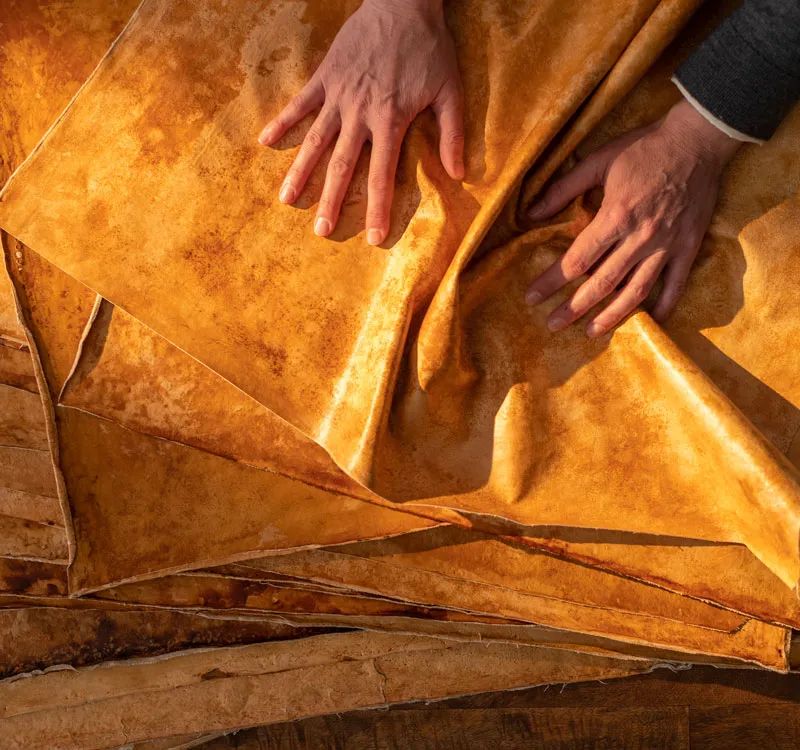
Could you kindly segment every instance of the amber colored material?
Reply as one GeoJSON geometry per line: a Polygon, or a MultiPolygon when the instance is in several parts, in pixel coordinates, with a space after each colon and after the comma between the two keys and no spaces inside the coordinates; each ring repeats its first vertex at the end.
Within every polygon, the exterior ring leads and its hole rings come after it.
{"type": "MultiPolygon", "coordinates": [[[[582,4],[460,4],[449,11],[467,91],[467,178],[461,187],[446,180],[436,161],[432,121],[423,117],[411,131],[402,161],[393,233],[386,248],[368,248],[358,230],[364,204],[354,201],[331,241],[312,237],[309,212],[278,205],[274,195],[295,149],[259,150],[251,137],[260,121],[308,76],[328,43],[309,29],[335,29],[351,8],[327,4],[324,19],[294,7],[226,6],[224,14],[205,3],[180,8],[167,0],[145,2],[103,64],[3,193],[0,220],[9,231],[245,391],[324,447],[348,475],[391,501],[472,512],[522,523],[594,527],[745,544],[790,587],[798,582],[800,506],[796,473],[645,314],[636,315],[608,341],[588,342],[578,329],[553,336],[543,328],[545,310],[521,305],[524,286],[574,237],[579,221],[533,230],[467,268],[468,261],[522,174],[614,63],[655,6],[631,4],[623,14],[617,4],[588,17],[582,4]],[[518,75],[535,48],[543,66],[536,77],[518,75]],[[276,32],[290,53],[269,58],[276,32]],[[217,56],[204,54],[212,40],[226,39],[217,56]],[[48,185],[50,200],[38,200],[36,185],[48,185]]],[[[361,196],[362,169],[352,190],[361,196]]]]}
{"type": "Polygon", "coordinates": [[[744,151],[734,165],[685,304],[664,331],[640,312],[608,340],[589,343],[578,329],[553,337],[541,326],[546,311],[524,307],[521,294],[529,280],[566,248],[592,215],[582,200],[546,226],[527,227],[516,215],[586,135],[581,151],[663,111],[674,49],[634,86],[696,8],[695,0],[607,2],[454,3],[448,6],[468,98],[467,180],[454,185],[438,164],[435,124],[427,112],[416,121],[403,150],[392,233],[384,248],[369,248],[362,233],[366,163],[360,165],[340,227],[329,241],[310,231],[320,174],[297,209],[277,203],[277,188],[302,132],[265,151],[253,142],[261,123],[305,82],[355,2],[298,4],[147,0],[84,88],[78,89],[133,10],[133,3],[74,2],[0,11],[9,43],[0,52],[0,80],[14,95],[1,103],[3,176],[21,163],[73,95],[78,96],[0,196],[4,251],[13,284],[0,310],[0,556],[0,624],[17,623],[2,658],[14,669],[167,651],[182,645],[223,644],[218,617],[228,618],[230,643],[260,627],[260,640],[289,639],[238,652],[227,649],[2,684],[0,729],[28,747],[59,741],[91,748],[382,703],[644,671],[651,659],[788,668],[788,626],[798,625],[798,478],[781,453],[800,461],[797,368],[772,342],[788,351],[794,330],[788,297],[773,305],[765,282],[792,269],[800,208],[792,201],[740,229],[800,188],[776,163],[793,159],[796,118],[761,152],[744,151]],[[72,564],[57,499],[61,475],[76,536],[72,564]],[[302,639],[312,625],[384,631],[302,639]],[[423,516],[484,529],[486,533],[441,526],[423,516]],[[735,282],[742,252],[748,258],[742,293],[735,282]]]}
{"type": "Polygon", "coordinates": [[[209,617],[204,614],[145,609],[113,610],[100,605],[93,608],[76,609],[36,606],[0,610],[0,629],[6,636],[0,643],[0,678],[61,665],[76,667],[111,660],[168,653],[192,647],[222,646],[303,637],[325,631],[321,629],[301,629],[275,621],[249,621],[225,616],[209,617]]]}
{"type": "Polygon", "coordinates": [[[496,689],[508,689],[546,683],[609,679],[653,670],[653,662],[626,660],[505,644],[460,644],[432,638],[406,637],[373,633],[343,633],[172,656],[50,674],[0,685],[0,729],[10,749],[40,747],[104,748],[128,744],[135,741],[200,731],[229,730],[307,716],[421,699],[429,700],[496,689]]]}

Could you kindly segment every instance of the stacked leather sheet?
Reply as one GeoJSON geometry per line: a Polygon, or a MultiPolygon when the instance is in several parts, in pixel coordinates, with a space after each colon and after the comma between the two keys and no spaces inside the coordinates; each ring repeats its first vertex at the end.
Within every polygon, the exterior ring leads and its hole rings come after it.
{"type": "Polygon", "coordinates": [[[726,9],[689,0],[466,2],[447,7],[467,94],[467,179],[455,185],[438,164],[435,124],[425,113],[412,125],[401,160],[392,234],[385,248],[370,248],[363,235],[365,156],[334,237],[323,241],[311,232],[312,211],[280,205],[276,196],[301,134],[264,151],[254,141],[260,125],[307,80],[356,2],[283,3],[71,0],[57,5],[30,0],[0,8],[1,225],[4,263],[0,273],[0,717],[0,734],[20,747],[100,748],[175,737],[163,746],[188,746],[207,734],[322,713],[500,689],[638,674],[662,664],[708,663],[788,671],[791,628],[800,628],[800,356],[793,345],[799,317],[792,271],[800,257],[800,112],[793,113],[768,145],[743,150],[730,169],[686,298],[663,330],[640,311],[603,342],[589,341],[580,330],[548,334],[545,312],[521,304],[526,284],[564,250],[591,217],[590,201],[580,201],[546,225],[526,226],[519,213],[564,161],[663,113],[675,99],[669,73],[726,9]]]}

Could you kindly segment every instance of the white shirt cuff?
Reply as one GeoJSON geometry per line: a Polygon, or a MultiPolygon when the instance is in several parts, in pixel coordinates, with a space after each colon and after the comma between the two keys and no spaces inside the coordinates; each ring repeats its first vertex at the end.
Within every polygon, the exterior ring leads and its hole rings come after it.
{"type": "Polygon", "coordinates": [[[765,141],[740,132],[731,127],[715,116],[710,112],[692,96],[674,75],[671,80],[677,87],[686,100],[710,123],[730,137],[741,142],[747,142],[759,144],[763,144],[765,141]]]}

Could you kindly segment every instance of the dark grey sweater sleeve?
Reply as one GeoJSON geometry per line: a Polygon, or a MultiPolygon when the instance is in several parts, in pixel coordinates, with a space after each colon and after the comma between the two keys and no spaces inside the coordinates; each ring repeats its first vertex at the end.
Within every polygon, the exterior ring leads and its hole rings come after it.
{"type": "Polygon", "coordinates": [[[726,19],[679,68],[675,77],[685,91],[718,120],[738,132],[760,140],[768,139],[800,96],[800,0],[744,0],[743,4],[726,19]]]}

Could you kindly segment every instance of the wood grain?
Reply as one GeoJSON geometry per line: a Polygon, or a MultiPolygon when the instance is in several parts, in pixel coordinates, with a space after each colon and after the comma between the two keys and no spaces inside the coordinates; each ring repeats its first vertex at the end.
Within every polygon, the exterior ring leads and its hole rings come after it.
{"type": "Polygon", "coordinates": [[[460,749],[493,750],[584,748],[675,748],[697,750],[731,750],[755,748],[766,750],[794,750],[800,746],[800,674],[778,675],[746,669],[720,670],[700,667],[678,672],[664,671],[605,683],[591,682],[484,694],[434,703],[409,704],[383,711],[359,711],[252,729],[215,739],[201,746],[206,750],[394,750],[460,749]]]}

